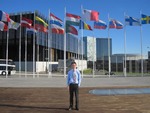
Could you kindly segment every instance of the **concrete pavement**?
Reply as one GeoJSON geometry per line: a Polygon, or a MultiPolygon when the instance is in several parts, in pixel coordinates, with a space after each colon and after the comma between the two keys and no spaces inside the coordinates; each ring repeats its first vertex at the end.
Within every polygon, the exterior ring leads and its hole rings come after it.
{"type": "MultiPolygon", "coordinates": [[[[13,78],[0,78],[0,87],[66,87],[66,78],[62,77],[49,77],[51,78],[45,77],[41,77],[37,78],[27,77],[28,78],[23,77],[19,78],[20,77],[17,77],[13,78]]],[[[129,86],[150,86],[150,77],[112,77],[108,78],[82,78],[81,88],[82,87],[106,87],[129,86]]]]}

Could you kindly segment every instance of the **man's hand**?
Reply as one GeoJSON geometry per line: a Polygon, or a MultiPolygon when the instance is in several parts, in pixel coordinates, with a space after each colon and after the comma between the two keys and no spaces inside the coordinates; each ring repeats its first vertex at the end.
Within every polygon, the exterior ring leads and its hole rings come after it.
{"type": "Polygon", "coordinates": [[[68,91],[69,90],[69,86],[67,86],[68,91]]]}

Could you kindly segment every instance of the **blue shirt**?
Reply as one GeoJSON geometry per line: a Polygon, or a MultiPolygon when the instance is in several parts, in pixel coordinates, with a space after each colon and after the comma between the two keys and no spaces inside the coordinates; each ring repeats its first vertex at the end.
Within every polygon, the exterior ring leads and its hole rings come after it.
{"type": "Polygon", "coordinates": [[[77,69],[74,71],[72,68],[68,73],[67,81],[67,85],[74,84],[78,84],[79,87],[81,83],[81,75],[79,70],[77,69]],[[74,76],[76,76],[75,79],[74,81],[74,76]]]}

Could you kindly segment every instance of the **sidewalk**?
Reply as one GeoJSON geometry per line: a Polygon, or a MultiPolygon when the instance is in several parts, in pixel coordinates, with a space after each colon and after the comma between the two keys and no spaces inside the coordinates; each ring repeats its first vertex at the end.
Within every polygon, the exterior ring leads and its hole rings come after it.
{"type": "MultiPolygon", "coordinates": [[[[150,77],[112,77],[108,78],[82,78],[82,82],[81,87],[110,87],[127,86],[150,86],[150,77]]],[[[29,77],[29,78],[22,77],[20,78],[0,78],[0,87],[66,87],[66,78],[62,77],[51,77],[49,78],[45,77],[37,78],[33,78],[29,77]]]]}

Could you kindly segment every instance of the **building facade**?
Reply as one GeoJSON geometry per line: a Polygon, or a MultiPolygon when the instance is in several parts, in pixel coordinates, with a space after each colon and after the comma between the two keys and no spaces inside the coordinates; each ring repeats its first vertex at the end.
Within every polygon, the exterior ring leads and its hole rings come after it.
{"type": "MultiPolygon", "coordinates": [[[[48,56],[51,56],[51,60],[54,61],[58,61],[58,59],[64,59],[64,35],[60,34],[54,34],[54,32],[51,36],[53,37],[48,36],[48,33],[46,32],[38,31],[34,33],[31,33],[27,32],[25,27],[21,27],[16,30],[13,29],[9,29],[8,44],[8,55],[9,59],[13,59],[15,61],[19,61],[19,53],[20,51],[21,53],[21,61],[25,61],[25,54],[27,54],[27,61],[33,61],[34,58],[36,62],[37,61],[46,61],[48,58],[48,56]],[[21,50],[19,51],[19,44],[21,43],[21,50]],[[33,54],[34,50],[35,49],[35,55],[33,54]],[[35,41],[34,38],[34,34],[35,36],[35,41]],[[27,46],[26,43],[25,43],[27,40],[27,46]],[[49,48],[49,52],[48,54],[48,50],[49,48]],[[33,45],[35,45],[35,48],[34,47],[33,45]]],[[[66,34],[66,58],[68,59],[72,57],[74,57],[76,58],[81,55],[78,50],[78,42],[81,43],[81,40],[77,39],[79,38],[75,36],[70,34],[66,34]]],[[[21,16],[32,20],[33,21],[32,26],[39,22],[36,22],[34,17],[37,16],[44,20],[47,24],[48,23],[48,19],[40,13],[37,11],[34,12],[30,12],[14,13],[10,14],[10,18],[16,22],[20,23],[21,21],[21,16]]],[[[8,31],[0,31],[0,57],[1,59],[5,59],[6,58],[7,32],[8,31]]]]}
{"type": "Polygon", "coordinates": [[[110,50],[110,57],[112,54],[112,39],[110,38],[96,38],[96,57],[97,61],[105,60],[106,62],[108,60],[109,52],[110,50]]]}
{"type": "Polygon", "coordinates": [[[83,39],[85,44],[84,48],[85,46],[84,51],[84,58],[88,61],[96,61],[96,38],[88,36],[87,37],[83,37],[85,38],[83,39]]]}

